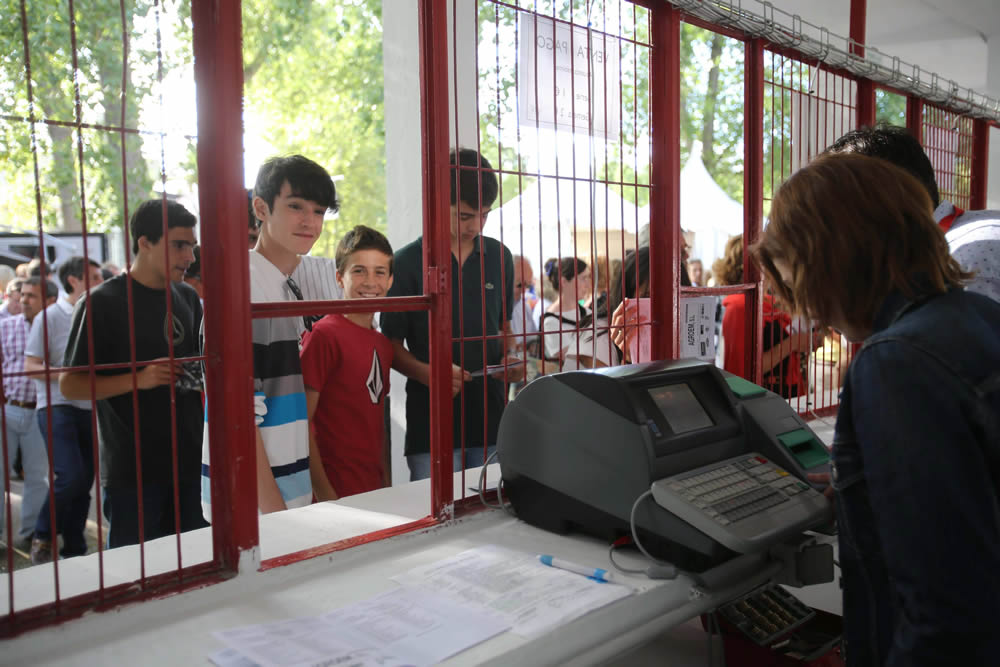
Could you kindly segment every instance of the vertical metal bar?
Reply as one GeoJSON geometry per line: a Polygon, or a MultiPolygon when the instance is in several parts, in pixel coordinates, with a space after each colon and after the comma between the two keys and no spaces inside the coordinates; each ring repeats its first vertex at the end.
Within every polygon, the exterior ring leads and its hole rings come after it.
{"type": "Polygon", "coordinates": [[[875,87],[872,81],[868,79],[858,79],[857,87],[856,127],[873,126],[876,121],[876,110],[875,87]]]}
{"type": "Polygon", "coordinates": [[[438,47],[447,43],[447,0],[419,0],[422,151],[423,177],[423,257],[426,274],[424,288],[431,301],[429,314],[430,416],[430,444],[432,468],[431,491],[431,511],[434,516],[445,518],[453,513],[452,455],[451,344],[451,259],[450,234],[447,228],[449,212],[448,117],[448,73],[447,50],[438,47]]]}
{"type": "Polygon", "coordinates": [[[849,36],[852,41],[850,45],[850,53],[860,58],[864,58],[865,52],[866,30],[867,0],[850,0],[849,31],[849,36]]]}
{"type": "Polygon", "coordinates": [[[652,356],[657,359],[676,359],[679,354],[679,315],[680,207],[680,12],[665,4],[651,8],[653,27],[650,73],[651,89],[650,133],[651,137],[650,249],[662,250],[663,262],[650,262],[650,272],[652,356]]]}
{"type": "Polygon", "coordinates": [[[986,208],[989,160],[989,141],[990,125],[988,121],[981,119],[974,119],[973,124],[971,175],[969,190],[969,209],[980,210],[986,208]]]}
{"type": "Polygon", "coordinates": [[[249,268],[246,247],[246,197],[243,185],[242,132],[241,124],[243,83],[240,0],[192,0],[194,72],[198,90],[207,92],[198,95],[198,173],[212,176],[214,187],[198,189],[202,223],[201,240],[206,307],[204,312],[206,384],[210,460],[214,462],[211,478],[214,559],[224,570],[237,572],[241,553],[252,549],[259,544],[257,508],[255,433],[251,398],[254,389],[249,371],[253,362],[250,328],[249,268]]]}
{"type": "Polygon", "coordinates": [[[911,95],[907,96],[906,113],[906,126],[918,141],[923,143],[923,117],[924,105],[923,100],[911,95]]]}
{"type": "MultiPolygon", "coordinates": [[[[762,228],[763,216],[762,202],[763,190],[763,129],[764,107],[763,103],[764,69],[763,42],[759,39],[751,39],[746,44],[745,52],[744,99],[745,116],[744,140],[744,250],[756,241],[762,228]]],[[[762,287],[760,274],[748,253],[744,252],[744,282],[756,284],[756,288],[746,294],[746,368],[750,379],[758,384],[762,382],[762,287]]]]}

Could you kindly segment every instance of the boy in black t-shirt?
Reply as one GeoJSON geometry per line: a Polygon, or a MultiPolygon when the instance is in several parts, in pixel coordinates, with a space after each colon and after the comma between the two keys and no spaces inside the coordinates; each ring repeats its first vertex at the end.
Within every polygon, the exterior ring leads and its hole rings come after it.
{"type": "MultiPolygon", "coordinates": [[[[176,434],[176,455],[180,532],[206,526],[200,511],[200,462],[203,414],[200,393],[186,383],[175,388],[176,420],[171,424],[171,384],[185,375],[181,363],[176,363],[173,375],[167,362],[138,367],[135,379],[138,408],[138,435],[133,418],[133,377],[130,369],[97,370],[95,382],[101,461],[101,482],[104,488],[104,512],[111,524],[107,542],[110,548],[139,543],[139,471],[142,484],[143,540],[148,540],[174,533],[174,458],[172,434],[176,434]]],[[[193,257],[195,217],[178,203],[153,200],[141,204],[130,220],[134,259],[131,269],[131,304],[129,308],[128,278],[124,273],[107,281],[77,303],[66,351],[65,367],[130,362],[130,328],[134,328],[136,362],[162,360],[169,355],[167,332],[172,334],[174,358],[198,355],[197,335],[203,315],[197,293],[181,280],[193,257]],[[93,359],[89,354],[87,321],[92,312],[93,359]],[[167,286],[170,290],[172,322],[167,319],[167,286]],[[163,234],[164,207],[168,233],[163,234]]],[[[68,399],[91,399],[90,375],[86,370],[63,374],[59,387],[68,399]]]]}

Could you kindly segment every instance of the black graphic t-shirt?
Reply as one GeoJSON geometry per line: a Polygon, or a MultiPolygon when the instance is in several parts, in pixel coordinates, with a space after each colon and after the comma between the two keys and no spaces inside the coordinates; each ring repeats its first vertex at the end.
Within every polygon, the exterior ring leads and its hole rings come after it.
{"type": "MultiPolygon", "coordinates": [[[[129,315],[126,276],[122,273],[90,291],[89,312],[93,314],[94,358],[89,358],[87,325],[88,313],[87,299],[80,299],[76,304],[65,360],[65,366],[84,366],[88,364],[126,363],[130,361],[130,322],[135,326],[135,359],[140,362],[168,356],[168,335],[172,333],[175,358],[199,355],[197,335],[201,323],[202,311],[196,291],[184,283],[172,284],[172,324],[167,321],[166,290],[149,288],[132,280],[132,316],[129,315]]],[[[181,483],[197,483],[200,477],[203,413],[200,392],[176,388],[176,428],[171,427],[170,386],[164,385],[153,389],[138,390],[139,437],[144,484],[171,485],[173,480],[172,433],[175,429],[178,457],[178,477],[181,483]]],[[[102,485],[111,488],[136,489],[136,445],[133,404],[133,392],[129,392],[97,402],[102,485]]],[[[112,375],[131,372],[128,368],[98,370],[101,375],[112,375]]]]}

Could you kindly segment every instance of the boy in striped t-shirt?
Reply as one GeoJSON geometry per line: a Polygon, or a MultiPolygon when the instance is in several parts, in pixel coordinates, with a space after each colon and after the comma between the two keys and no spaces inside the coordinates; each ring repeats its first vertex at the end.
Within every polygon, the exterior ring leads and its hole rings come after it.
{"type": "MultiPolygon", "coordinates": [[[[300,335],[303,327],[311,329],[311,319],[304,326],[302,317],[279,317],[252,320],[255,400],[258,510],[267,513],[307,505],[312,502],[311,466],[323,466],[318,457],[310,457],[309,430],[299,351],[300,335]]],[[[333,181],[324,168],[303,156],[271,158],[261,166],[257,176],[252,204],[255,215],[262,222],[257,246],[249,253],[251,302],[293,301],[303,299],[302,291],[293,276],[321,232],[325,212],[338,210],[339,204],[333,181]]],[[[210,514],[210,489],[207,480],[209,470],[206,464],[203,468],[203,506],[207,518],[210,514]]],[[[202,461],[209,460],[206,446],[202,461]]]]}

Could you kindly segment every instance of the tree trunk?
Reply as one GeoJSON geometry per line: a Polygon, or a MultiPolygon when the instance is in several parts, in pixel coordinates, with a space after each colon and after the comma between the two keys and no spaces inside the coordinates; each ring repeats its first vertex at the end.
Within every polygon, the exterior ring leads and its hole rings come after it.
{"type": "Polygon", "coordinates": [[[46,232],[60,231],[71,231],[79,229],[79,199],[77,190],[75,156],[73,136],[73,130],[67,127],[54,125],[46,125],[52,142],[52,155],[55,166],[52,172],[55,176],[60,206],[60,214],[55,225],[48,224],[44,225],[46,232]]]}
{"type": "Polygon", "coordinates": [[[707,169],[711,172],[715,162],[714,147],[714,123],[720,86],[719,79],[720,60],[724,44],[724,37],[718,33],[714,33],[712,38],[710,59],[712,64],[709,74],[708,86],[705,97],[703,109],[703,123],[702,140],[703,148],[702,159],[707,169]]]}

